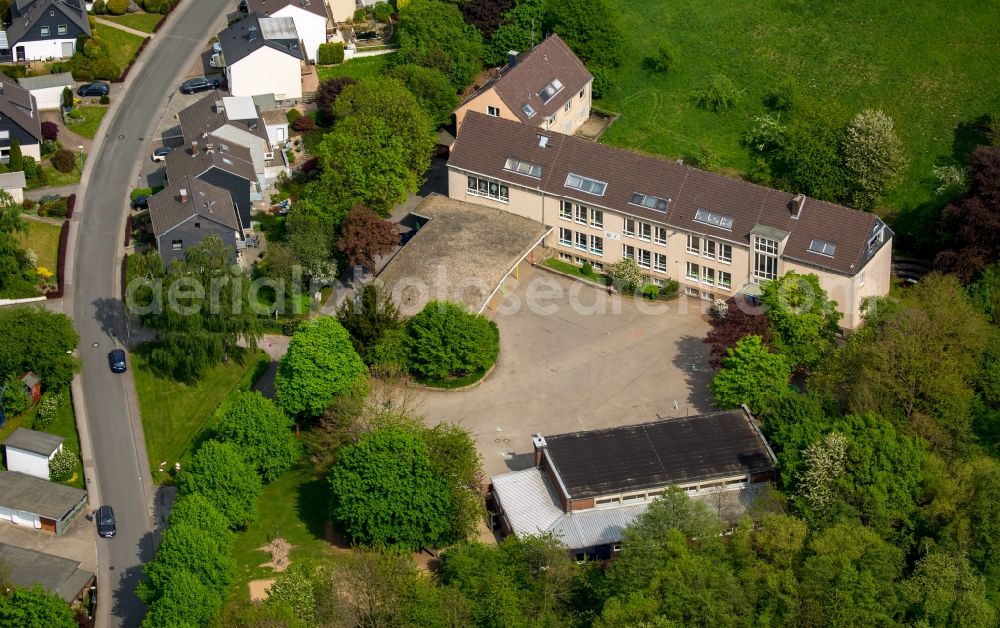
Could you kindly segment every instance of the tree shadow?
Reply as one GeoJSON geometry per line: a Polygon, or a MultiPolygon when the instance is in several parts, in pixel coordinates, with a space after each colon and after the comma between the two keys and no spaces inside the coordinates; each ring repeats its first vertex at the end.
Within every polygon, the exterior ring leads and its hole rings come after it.
{"type": "Polygon", "coordinates": [[[330,486],[325,477],[321,476],[299,485],[296,502],[296,506],[299,519],[306,524],[307,528],[316,538],[325,539],[327,523],[329,516],[329,502],[330,486]]]}
{"type": "Polygon", "coordinates": [[[955,125],[952,147],[952,154],[955,160],[965,164],[970,153],[979,146],[989,144],[987,133],[990,116],[984,114],[972,120],[961,122],[955,125]]]}
{"type": "Polygon", "coordinates": [[[683,373],[688,390],[687,399],[677,401],[679,407],[675,409],[671,407],[666,408],[660,411],[673,416],[684,416],[698,413],[698,408],[706,408],[712,406],[713,400],[708,387],[715,374],[709,363],[711,350],[710,345],[704,342],[704,338],[686,335],[679,338],[676,343],[673,359],[674,366],[683,373]]]}
{"type": "MultiPolygon", "coordinates": [[[[106,568],[112,570],[111,585],[113,589],[111,614],[122,621],[122,625],[139,625],[146,613],[146,606],[139,598],[136,591],[139,583],[144,577],[141,564],[117,571],[113,565],[106,568]]],[[[144,563],[152,559],[155,553],[152,533],[146,532],[139,541],[138,553],[140,560],[144,563]]]]}
{"type": "Polygon", "coordinates": [[[126,335],[124,306],[121,300],[112,298],[98,298],[92,302],[95,317],[99,323],[102,332],[110,336],[120,343],[124,343],[126,335]]]}

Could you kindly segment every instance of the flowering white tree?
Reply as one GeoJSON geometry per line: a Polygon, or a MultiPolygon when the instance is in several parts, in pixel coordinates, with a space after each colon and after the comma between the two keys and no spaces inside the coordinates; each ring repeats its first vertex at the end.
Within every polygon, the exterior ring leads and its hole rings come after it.
{"type": "Polygon", "coordinates": [[[889,189],[895,185],[907,163],[902,145],[895,131],[893,120],[881,110],[864,110],[856,115],[848,127],[843,142],[844,163],[850,179],[852,204],[858,209],[869,210],[875,207],[889,189]]]}
{"type": "Polygon", "coordinates": [[[822,514],[830,507],[836,495],[834,485],[845,471],[848,440],[841,434],[834,432],[806,448],[802,454],[806,469],[798,475],[800,495],[816,513],[822,514]]]}

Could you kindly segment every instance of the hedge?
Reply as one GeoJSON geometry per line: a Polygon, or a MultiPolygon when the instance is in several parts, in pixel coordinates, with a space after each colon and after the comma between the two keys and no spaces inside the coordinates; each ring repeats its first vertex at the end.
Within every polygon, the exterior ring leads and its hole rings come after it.
{"type": "Polygon", "coordinates": [[[148,37],[143,40],[128,64],[117,78],[111,80],[111,82],[118,83],[124,82],[134,64],[136,63],[144,49],[148,44],[152,38],[148,37]]]}
{"type": "Polygon", "coordinates": [[[48,299],[63,298],[65,280],[66,260],[70,221],[63,221],[60,232],[57,262],[57,289],[48,291],[44,296],[48,299]]]}
{"type": "Polygon", "coordinates": [[[74,211],[77,198],[75,192],[67,197],[67,207],[66,216],[67,220],[71,219],[74,211]]]}
{"type": "Polygon", "coordinates": [[[333,65],[342,63],[344,60],[344,46],[343,42],[322,43],[319,47],[317,64],[321,65],[333,65]]]}
{"type": "Polygon", "coordinates": [[[128,7],[128,0],[107,0],[106,5],[107,13],[116,16],[126,14],[128,7]]]}

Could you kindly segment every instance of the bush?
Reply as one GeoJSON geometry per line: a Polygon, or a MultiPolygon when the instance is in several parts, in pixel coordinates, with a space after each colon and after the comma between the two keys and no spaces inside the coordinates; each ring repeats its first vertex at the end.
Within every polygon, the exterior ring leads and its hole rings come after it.
{"type": "Polygon", "coordinates": [[[0,65],[0,72],[10,78],[15,79],[27,77],[27,67],[20,65],[0,65]]]}
{"type": "Polygon", "coordinates": [[[67,214],[67,199],[64,197],[60,197],[53,200],[43,202],[39,205],[38,212],[39,216],[46,216],[54,218],[65,218],[67,214]]]}
{"type": "Polygon", "coordinates": [[[592,85],[592,94],[593,98],[600,99],[607,95],[614,86],[614,75],[613,71],[602,67],[592,67],[588,68],[594,77],[592,85]]]}
{"type": "Polygon", "coordinates": [[[121,75],[122,70],[120,65],[110,58],[96,59],[91,65],[91,69],[93,78],[111,80],[116,79],[121,75]]]}
{"type": "Polygon", "coordinates": [[[388,3],[377,3],[372,9],[372,15],[377,22],[384,23],[389,23],[390,20],[393,13],[392,6],[388,3]]]}
{"type": "MultiPolygon", "coordinates": [[[[24,388],[21,383],[17,378],[12,376],[7,379],[5,391],[0,401],[7,417],[15,417],[25,412],[30,406],[31,402],[31,398],[24,392],[24,388]]],[[[4,388],[0,385],[0,389],[4,388]]]]}
{"type": "Polygon", "coordinates": [[[293,129],[298,132],[305,132],[310,131],[316,128],[316,123],[310,116],[301,116],[292,124],[293,129]]]}
{"type": "Polygon", "coordinates": [[[75,167],[76,163],[76,159],[73,153],[68,150],[64,149],[57,152],[51,159],[52,166],[61,173],[70,173],[75,167]]]}
{"type": "Polygon", "coordinates": [[[670,42],[662,42],[658,47],[656,53],[650,60],[650,64],[653,70],[665,74],[675,68],[678,60],[678,54],[676,46],[670,42]]]}
{"type": "Polygon", "coordinates": [[[409,336],[409,363],[411,371],[424,378],[440,380],[459,377],[485,371],[494,365],[499,352],[499,332],[495,323],[480,315],[469,313],[463,306],[443,301],[431,301],[408,322],[407,329],[409,336]]]}
{"type": "Polygon", "coordinates": [[[129,5],[128,0],[107,0],[106,5],[107,13],[111,15],[122,15],[126,13],[129,5]]]}
{"type": "Polygon", "coordinates": [[[107,95],[102,95],[99,100],[100,104],[105,105],[109,105],[110,103],[110,97],[107,95]]]}
{"type": "Polygon", "coordinates": [[[320,65],[330,65],[339,64],[344,61],[344,44],[341,42],[324,43],[319,46],[317,63],[320,65]]]}
{"type": "Polygon", "coordinates": [[[63,108],[68,109],[73,107],[74,98],[72,90],[66,86],[62,92],[62,104],[63,108]]]}
{"type": "Polygon", "coordinates": [[[62,401],[62,393],[55,394],[47,392],[41,398],[33,425],[33,429],[42,429],[47,427],[52,424],[61,405],[62,401]]]}
{"type": "Polygon", "coordinates": [[[56,123],[49,121],[41,122],[41,132],[44,140],[54,141],[58,139],[58,126],[56,123]]]}
{"type": "Polygon", "coordinates": [[[75,193],[68,195],[67,199],[66,218],[68,219],[72,217],[75,207],[77,197],[75,193]]]}
{"type": "Polygon", "coordinates": [[[286,112],[286,118],[289,124],[292,125],[301,117],[302,117],[302,113],[297,109],[292,108],[286,112]]]}
{"type": "Polygon", "coordinates": [[[160,13],[161,5],[163,4],[162,0],[144,0],[143,5],[146,12],[151,13],[160,13]]]}
{"type": "Polygon", "coordinates": [[[736,106],[740,93],[733,82],[725,75],[719,74],[714,76],[708,86],[696,94],[697,105],[705,109],[718,112],[732,111],[736,106]]]}
{"type": "Polygon", "coordinates": [[[86,39],[83,48],[83,55],[89,59],[95,60],[105,58],[109,56],[109,49],[107,44],[103,39],[96,37],[93,37],[86,39]]]}
{"type": "Polygon", "coordinates": [[[73,475],[77,467],[77,455],[73,452],[67,449],[63,448],[49,461],[49,472],[50,480],[56,482],[63,482],[70,479],[73,475]]]}
{"type": "Polygon", "coordinates": [[[368,10],[365,8],[360,8],[355,11],[353,17],[354,22],[366,21],[368,16],[368,10]]]}
{"type": "Polygon", "coordinates": [[[19,140],[12,140],[9,147],[8,167],[9,171],[14,172],[23,171],[23,158],[19,140]]]}
{"type": "MultiPolygon", "coordinates": [[[[96,18],[92,15],[87,15],[88,23],[90,27],[90,31],[92,35],[97,32],[97,23],[96,18]]],[[[59,73],[65,70],[61,69],[57,70],[50,66],[50,73],[54,74],[59,73]]]]}
{"type": "Polygon", "coordinates": [[[635,293],[644,282],[644,275],[635,260],[628,258],[611,265],[608,269],[607,273],[613,284],[619,291],[627,293],[635,293]]]}
{"type": "Polygon", "coordinates": [[[800,107],[802,98],[797,81],[791,76],[783,78],[771,91],[766,98],[766,105],[773,109],[785,111],[792,111],[800,107]]]}
{"type": "Polygon", "coordinates": [[[25,213],[29,213],[33,211],[37,204],[33,199],[25,198],[22,202],[22,207],[25,213]]]}
{"type": "Polygon", "coordinates": [[[171,11],[172,7],[171,3],[169,2],[163,2],[163,3],[160,7],[160,11],[159,11],[162,15],[166,15],[171,11]]]}
{"type": "Polygon", "coordinates": [[[105,0],[95,0],[93,7],[93,11],[95,15],[103,15],[107,13],[107,9],[106,5],[105,0]]]}
{"type": "Polygon", "coordinates": [[[593,276],[594,273],[592,264],[589,262],[584,262],[581,267],[581,274],[589,276],[593,276]]]}
{"type": "Polygon", "coordinates": [[[657,299],[660,293],[660,287],[654,284],[646,284],[642,289],[642,296],[648,299],[653,300],[657,299]]]}

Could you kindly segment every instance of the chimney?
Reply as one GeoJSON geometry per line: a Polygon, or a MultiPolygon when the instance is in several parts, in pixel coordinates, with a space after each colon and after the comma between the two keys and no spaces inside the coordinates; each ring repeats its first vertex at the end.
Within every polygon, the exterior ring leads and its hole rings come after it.
{"type": "Polygon", "coordinates": [[[543,450],[548,446],[544,438],[540,433],[533,434],[532,440],[534,448],[534,466],[540,468],[541,466],[543,455],[543,450]]]}
{"type": "Polygon", "coordinates": [[[192,141],[191,144],[191,152],[192,156],[197,156],[198,152],[198,142],[196,141],[192,141]]]}
{"type": "Polygon", "coordinates": [[[791,218],[797,220],[799,217],[806,201],[806,196],[800,193],[794,196],[791,203],[791,218]]]}
{"type": "Polygon", "coordinates": [[[187,188],[182,188],[179,190],[180,196],[180,200],[182,203],[187,202],[188,198],[187,188]]]}
{"type": "Polygon", "coordinates": [[[518,61],[518,52],[511,49],[508,53],[508,69],[515,67],[518,61]]]}

